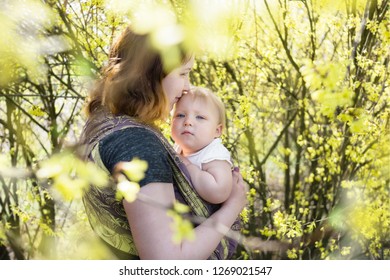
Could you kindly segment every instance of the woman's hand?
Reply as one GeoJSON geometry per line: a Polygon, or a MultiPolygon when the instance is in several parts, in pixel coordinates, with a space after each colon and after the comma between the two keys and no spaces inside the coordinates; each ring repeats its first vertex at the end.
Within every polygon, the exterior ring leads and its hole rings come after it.
{"type": "Polygon", "coordinates": [[[248,187],[245,183],[237,167],[235,167],[232,173],[233,179],[233,184],[231,193],[227,200],[222,204],[225,206],[234,207],[238,209],[239,213],[247,204],[247,197],[248,187]]]}

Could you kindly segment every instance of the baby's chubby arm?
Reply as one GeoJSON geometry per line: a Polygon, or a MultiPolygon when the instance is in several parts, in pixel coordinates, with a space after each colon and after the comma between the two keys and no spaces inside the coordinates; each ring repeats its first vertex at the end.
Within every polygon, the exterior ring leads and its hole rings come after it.
{"type": "Polygon", "coordinates": [[[195,188],[201,197],[205,200],[209,202],[214,204],[218,204],[224,202],[229,196],[231,191],[232,185],[232,177],[231,164],[224,160],[214,160],[210,162],[206,163],[202,165],[203,170],[197,166],[193,164],[187,159],[183,157],[183,161],[187,168],[190,174],[193,183],[195,188]]]}

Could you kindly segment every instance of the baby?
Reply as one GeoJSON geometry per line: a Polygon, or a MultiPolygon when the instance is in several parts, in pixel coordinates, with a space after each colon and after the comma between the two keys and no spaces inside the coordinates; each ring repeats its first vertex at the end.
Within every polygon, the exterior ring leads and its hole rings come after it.
{"type": "Polygon", "coordinates": [[[216,95],[206,88],[197,87],[193,87],[190,92],[182,96],[175,106],[171,128],[171,134],[176,146],[176,151],[183,156],[183,160],[190,174],[193,185],[201,197],[208,202],[214,204],[219,204],[225,201],[229,197],[232,186],[232,163],[229,151],[224,147],[220,138],[225,122],[225,108],[223,103],[216,95]]]}

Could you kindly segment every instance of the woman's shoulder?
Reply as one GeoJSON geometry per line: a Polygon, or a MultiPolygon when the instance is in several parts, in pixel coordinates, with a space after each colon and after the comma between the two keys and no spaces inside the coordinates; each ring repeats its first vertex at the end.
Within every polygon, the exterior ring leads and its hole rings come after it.
{"type": "Polygon", "coordinates": [[[172,182],[172,173],[169,161],[169,154],[158,135],[154,132],[142,127],[132,127],[116,131],[103,138],[99,143],[99,153],[103,163],[110,173],[118,162],[125,162],[133,160],[135,158],[146,161],[148,164],[148,169],[144,178],[140,183],[142,186],[151,182],[172,182]]]}
{"type": "Polygon", "coordinates": [[[101,141],[101,143],[107,144],[114,143],[118,144],[122,143],[124,144],[135,141],[141,141],[145,144],[149,142],[154,143],[158,143],[159,141],[158,137],[157,136],[154,132],[144,127],[126,127],[128,128],[123,128],[115,131],[104,137],[101,141]]]}
{"type": "Polygon", "coordinates": [[[114,150],[120,153],[128,152],[137,154],[146,155],[152,151],[155,153],[163,152],[165,150],[161,139],[157,135],[157,134],[149,129],[142,127],[132,127],[128,128],[124,128],[113,132],[102,139],[99,144],[101,150],[114,150]]]}
{"type": "Polygon", "coordinates": [[[155,133],[145,128],[139,127],[132,127],[130,128],[125,128],[111,133],[103,138],[99,143],[99,150],[100,156],[108,169],[109,171],[118,161],[129,161],[136,157],[142,159],[149,161],[155,161],[160,158],[164,158],[167,156],[167,152],[160,140],[155,133]]]}

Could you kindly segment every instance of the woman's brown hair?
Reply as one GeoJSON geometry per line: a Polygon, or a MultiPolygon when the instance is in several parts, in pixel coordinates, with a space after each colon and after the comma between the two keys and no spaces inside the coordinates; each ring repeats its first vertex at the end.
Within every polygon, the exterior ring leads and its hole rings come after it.
{"type": "MultiPolygon", "coordinates": [[[[151,44],[148,35],[142,35],[134,33],[128,26],[111,47],[108,65],[103,69],[101,79],[97,81],[94,88],[90,93],[86,109],[87,115],[92,115],[96,109],[104,107],[111,113],[116,115],[125,114],[135,118],[141,122],[146,123],[151,123],[166,118],[169,111],[169,104],[166,95],[163,91],[161,83],[162,79],[168,74],[164,69],[162,58],[158,51],[151,44]]],[[[181,49],[182,61],[188,60],[190,56],[181,49]]]]}

